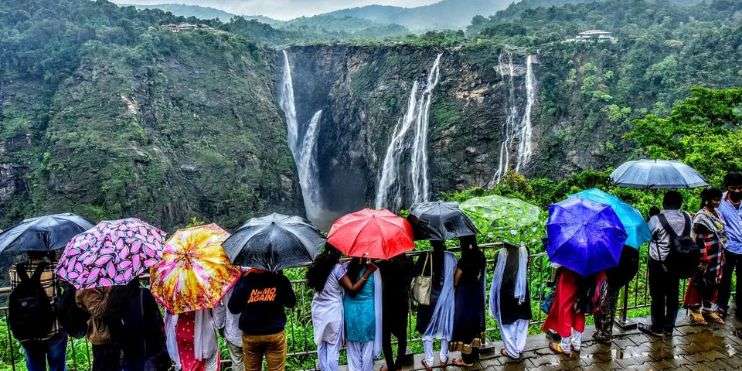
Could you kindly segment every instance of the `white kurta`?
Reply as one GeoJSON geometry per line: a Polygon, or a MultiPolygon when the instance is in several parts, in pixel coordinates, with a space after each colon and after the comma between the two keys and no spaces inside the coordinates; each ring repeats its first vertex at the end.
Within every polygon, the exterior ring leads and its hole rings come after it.
{"type": "Polygon", "coordinates": [[[334,371],[338,369],[339,350],[343,343],[344,339],[344,332],[343,299],[344,291],[339,281],[345,275],[347,268],[347,263],[338,263],[327,278],[323,291],[315,293],[312,302],[312,320],[314,332],[314,341],[318,348],[318,352],[319,366],[322,371],[334,371]]]}

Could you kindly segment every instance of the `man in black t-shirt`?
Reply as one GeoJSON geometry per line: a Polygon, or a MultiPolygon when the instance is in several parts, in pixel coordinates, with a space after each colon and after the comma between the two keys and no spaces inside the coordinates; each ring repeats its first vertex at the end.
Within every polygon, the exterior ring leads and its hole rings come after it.
{"type": "Polygon", "coordinates": [[[263,270],[253,269],[243,275],[235,287],[228,304],[229,311],[234,314],[240,314],[239,326],[243,334],[243,342],[245,371],[261,371],[263,357],[265,356],[270,371],[280,371],[285,370],[287,347],[284,329],[286,322],[284,307],[293,308],[296,303],[296,297],[290,282],[282,272],[272,272],[263,270]]]}

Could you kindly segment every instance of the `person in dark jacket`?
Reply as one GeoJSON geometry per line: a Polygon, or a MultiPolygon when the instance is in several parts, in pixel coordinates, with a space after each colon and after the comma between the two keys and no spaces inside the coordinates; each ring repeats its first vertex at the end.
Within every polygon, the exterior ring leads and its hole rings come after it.
{"type": "Polygon", "coordinates": [[[485,257],[476,242],[476,237],[460,237],[461,249],[461,257],[458,262],[454,280],[455,292],[455,311],[452,337],[449,348],[461,352],[461,358],[454,361],[454,365],[461,367],[472,367],[479,359],[479,349],[485,342],[484,332],[485,328],[485,257]]]}
{"type": "Polygon", "coordinates": [[[284,331],[286,320],[284,308],[293,308],[296,304],[296,296],[287,277],[281,272],[273,272],[257,269],[253,269],[243,275],[235,287],[227,307],[232,314],[240,314],[239,326],[243,334],[243,346],[245,371],[261,371],[263,357],[267,359],[268,370],[273,371],[285,370],[287,347],[286,337],[284,331]]]}
{"type": "Polygon", "coordinates": [[[397,370],[401,368],[402,357],[406,354],[407,344],[407,321],[409,309],[409,290],[412,278],[413,263],[410,257],[403,254],[389,260],[379,262],[378,265],[383,284],[382,295],[383,326],[382,333],[382,344],[387,370],[397,370]],[[398,353],[395,361],[391,343],[392,335],[396,337],[398,342],[398,353]]]}
{"type": "Polygon", "coordinates": [[[111,293],[110,304],[112,317],[120,318],[111,328],[111,335],[114,342],[120,344],[123,352],[123,369],[127,371],[163,371],[171,368],[165,345],[165,334],[163,318],[156,301],[148,288],[142,287],[137,279],[125,286],[115,286],[111,293]]]}

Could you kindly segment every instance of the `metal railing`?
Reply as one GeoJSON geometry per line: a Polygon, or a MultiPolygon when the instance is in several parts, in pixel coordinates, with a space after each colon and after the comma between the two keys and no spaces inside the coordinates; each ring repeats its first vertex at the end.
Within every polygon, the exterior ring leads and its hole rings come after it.
{"type": "MultiPolygon", "coordinates": [[[[297,297],[297,305],[293,310],[287,311],[287,320],[286,331],[288,343],[288,363],[291,369],[314,369],[316,361],[316,347],[313,340],[313,332],[311,324],[311,303],[313,292],[303,278],[291,281],[297,297]]],[[[618,304],[617,322],[625,323],[628,318],[646,315],[650,304],[647,276],[647,255],[644,250],[641,254],[639,273],[623,291],[618,304]]],[[[531,331],[536,333],[545,319],[545,315],[540,308],[542,301],[549,291],[549,285],[553,272],[546,253],[537,253],[530,256],[529,261],[528,277],[533,317],[531,324],[531,331]]],[[[13,339],[7,324],[7,307],[0,307],[0,328],[0,344],[0,369],[24,370],[23,353],[19,344],[13,339]]],[[[89,344],[83,339],[70,339],[68,346],[68,367],[72,370],[89,370],[91,363],[91,350],[89,344]]],[[[414,353],[420,352],[422,348],[420,336],[415,330],[415,311],[411,308],[408,320],[408,348],[414,353]]],[[[491,283],[495,253],[502,245],[498,243],[480,245],[487,258],[487,295],[491,283]]],[[[487,340],[491,342],[499,338],[499,331],[494,320],[488,314],[486,330],[487,340]]],[[[0,299],[5,299],[9,292],[9,288],[0,288],[0,299]]],[[[229,360],[226,349],[222,346],[222,360],[229,360]]],[[[427,251],[416,251],[409,254],[415,257],[427,251]]],[[[685,290],[685,281],[682,281],[681,296],[685,290]]],[[[295,268],[301,271],[302,278],[304,268],[295,268]]]]}

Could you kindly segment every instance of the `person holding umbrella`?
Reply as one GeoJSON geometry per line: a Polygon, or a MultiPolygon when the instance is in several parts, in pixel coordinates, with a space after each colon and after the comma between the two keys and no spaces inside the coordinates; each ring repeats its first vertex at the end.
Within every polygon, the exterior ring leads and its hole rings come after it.
{"type": "Polygon", "coordinates": [[[216,331],[224,316],[225,310],[220,301],[242,274],[239,269],[231,264],[222,246],[223,242],[229,237],[229,233],[214,224],[179,229],[166,243],[161,260],[152,269],[150,279],[153,294],[160,304],[166,309],[165,324],[168,352],[177,369],[185,371],[216,371],[220,369],[220,361],[216,331]]]}
{"type": "Polygon", "coordinates": [[[702,325],[706,323],[706,319],[714,323],[723,325],[724,321],[720,315],[717,303],[720,283],[723,275],[724,259],[723,251],[727,241],[724,218],[718,211],[722,196],[722,191],[714,187],[701,191],[701,200],[702,208],[695,216],[693,222],[693,234],[697,245],[701,250],[700,264],[697,271],[690,279],[688,283],[685,298],[685,307],[689,309],[692,322],[702,325]]]}
{"type": "Polygon", "coordinates": [[[55,312],[54,305],[67,289],[54,272],[56,262],[55,251],[63,248],[76,235],[92,227],[88,221],[74,214],[57,214],[24,220],[18,225],[0,233],[0,253],[26,253],[27,261],[16,264],[9,269],[11,292],[8,304],[8,320],[10,329],[15,337],[19,340],[25,353],[26,366],[29,371],[44,370],[53,370],[65,370],[65,357],[67,334],[63,327],[65,323],[55,312]],[[28,303],[38,303],[29,307],[28,303]]]}
{"type": "Polygon", "coordinates": [[[242,275],[232,293],[228,303],[228,310],[234,314],[240,314],[239,327],[243,332],[242,343],[244,354],[244,366],[246,371],[259,371],[262,367],[262,361],[265,356],[270,371],[278,371],[286,369],[287,342],[284,330],[286,323],[285,308],[293,308],[296,304],[296,296],[290,282],[281,269],[312,262],[325,242],[318,229],[307,223],[303,218],[278,214],[272,214],[264,217],[250,219],[231,236],[223,245],[232,263],[244,267],[251,267],[250,271],[242,275]]]}
{"type": "Polygon", "coordinates": [[[382,325],[381,310],[382,306],[381,289],[382,281],[377,266],[367,258],[354,257],[347,268],[347,273],[341,278],[341,284],[345,290],[346,294],[343,299],[343,309],[345,317],[345,332],[348,360],[348,370],[353,371],[373,371],[374,359],[380,354],[382,335],[381,331],[382,325]]]}
{"type": "Polygon", "coordinates": [[[317,348],[319,368],[323,371],[338,371],[338,366],[340,349],[344,342],[344,317],[343,298],[345,290],[341,285],[341,281],[346,274],[348,264],[340,262],[341,253],[331,246],[327,245],[324,252],[317,257],[307,271],[306,276],[308,284],[315,292],[312,302],[312,321],[314,333],[314,338],[317,348]]]}
{"type": "Polygon", "coordinates": [[[458,262],[454,277],[455,295],[455,310],[453,330],[450,348],[461,352],[461,358],[454,361],[454,365],[462,367],[472,367],[474,363],[479,361],[479,349],[485,341],[484,335],[485,327],[485,257],[477,244],[475,236],[460,237],[461,249],[461,257],[458,262]]]}
{"type": "Polygon", "coordinates": [[[552,263],[557,266],[557,282],[553,302],[543,327],[544,332],[555,332],[561,337],[561,342],[551,342],[548,347],[557,354],[569,354],[580,351],[582,334],[585,324],[585,314],[592,310],[592,290],[601,285],[600,281],[605,280],[605,270],[618,265],[622,248],[627,236],[625,229],[618,216],[610,206],[578,198],[570,198],[550,206],[547,224],[547,253],[552,263]]]}
{"type": "Polygon", "coordinates": [[[663,198],[663,210],[658,214],[650,218],[649,225],[652,236],[649,246],[648,275],[649,285],[649,291],[651,299],[651,325],[639,324],[638,328],[642,331],[653,336],[671,336],[675,325],[679,304],[679,276],[674,272],[668,269],[667,263],[671,254],[671,239],[690,238],[691,228],[691,216],[681,210],[683,203],[682,195],[678,191],[671,190],[666,192],[663,198]]]}
{"type": "Polygon", "coordinates": [[[381,353],[383,318],[382,280],[376,266],[370,259],[388,260],[414,249],[414,234],[409,222],[385,209],[379,210],[364,209],[341,217],[332,226],[328,235],[328,243],[343,253],[353,258],[341,283],[347,294],[343,299],[345,320],[345,334],[348,346],[348,360],[349,370],[373,371],[373,360],[381,353]]]}

